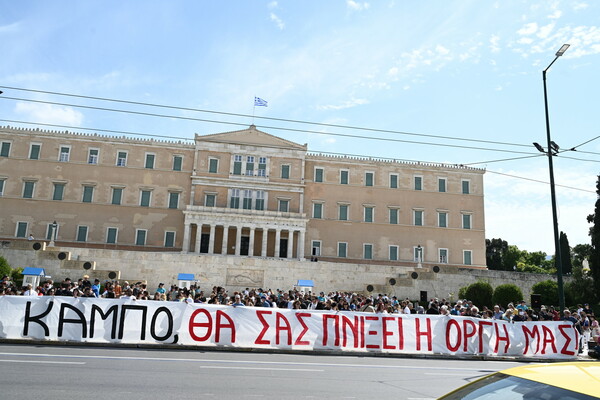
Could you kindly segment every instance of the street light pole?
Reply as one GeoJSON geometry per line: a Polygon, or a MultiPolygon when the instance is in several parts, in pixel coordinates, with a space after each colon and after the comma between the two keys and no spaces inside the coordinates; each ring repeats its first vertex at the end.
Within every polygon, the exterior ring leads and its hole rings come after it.
{"type": "Polygon", "coordinates": [[[560,243],[558,225],[554,175],[553,164],[553,157],[558,151],[558,146],[551,140],[548,105],[546,77],[547,71],[559,57],[563,55],[570,45],[565,43],[557,52],[554,59],[542,73],[543,77],[545,113],[547,140],[547,149],[546,153],[548,157],[551,194],[551,199],[553,219],[553,225],[555,248],[555,264],[557,271],[557,277],[558,291],[560,312],[562,316],[565,306],[564,289],[562,263],[560,248],[560,243]]]}

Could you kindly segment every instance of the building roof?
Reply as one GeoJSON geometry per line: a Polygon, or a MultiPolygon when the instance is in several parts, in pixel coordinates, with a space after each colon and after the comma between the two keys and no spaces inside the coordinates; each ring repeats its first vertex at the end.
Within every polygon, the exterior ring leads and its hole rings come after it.
{"type": "Polygon", "coordinates": [[[180,281],[191,281],[195,280],[195,276],[194,274],[186,273],[179,273],[177,279],[180,281]]]}
{"type": "Polygon", "coordinates": [[[36,276],[45,276],[46,274],[44,269],[43,268],[29,267],[25,267],[22,273],[22,275],[26,275],[31,276],[31,275],[36,276]]]}
{"type": "Polygon", "coordinates": [[[200,135],[196,134],[196,142],[201,141],[224,143],[229,143],[245,145],[254,145],[270,147],[276,147],[303,151],[307,151],[307,144],[302,145],[270,134],[257,129],[255,125],[251,125],[248,129],[207,135],[200,135]]]}
{"type": "Polygon", "coordinates": [[[303,287],[314,287],[314,281],[312,280],[300,279],[296,282],[298,283],[294,286],[303,287]]]}

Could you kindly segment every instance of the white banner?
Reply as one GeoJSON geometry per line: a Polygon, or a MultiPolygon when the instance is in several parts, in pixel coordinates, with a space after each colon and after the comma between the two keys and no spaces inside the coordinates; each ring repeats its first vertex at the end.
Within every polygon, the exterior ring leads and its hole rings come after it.
{"type": "Polygon", "coordinates": [[[171,302],[58,297],[30,297],[0,296],[0,338],[104,343],[151,344],[172,344],[225,347],[296,350],[330,350],[369,353],[511,356],[539,358],[576,358],[579,339],[577,331],[570,322],[527,322],[513,323],[464,317],[429,315],[378,314],[371,313],[294,310],[274,308],[220,306],[171,302]]]}

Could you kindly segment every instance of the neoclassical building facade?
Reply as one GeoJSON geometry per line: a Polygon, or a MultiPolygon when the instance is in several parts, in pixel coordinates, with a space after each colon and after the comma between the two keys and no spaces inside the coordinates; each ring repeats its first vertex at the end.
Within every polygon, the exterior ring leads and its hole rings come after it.
{"type": "Polygon", "coordinates": [[[239,131],[195,136],[193,140],[165,141],[5,127],[0,128],[0,237],[10,239],[20,238],[53,239],[63,245],[139,251],[178,252],[240,257],[253,257],[374,264],[410,265],[423,264],[485,268],[485,236],[483,170],[469,167],[426,163],[410,163],[384,159],[335,156],[310,152],[307,147],[272,135],[251,126],[239,131]]]}

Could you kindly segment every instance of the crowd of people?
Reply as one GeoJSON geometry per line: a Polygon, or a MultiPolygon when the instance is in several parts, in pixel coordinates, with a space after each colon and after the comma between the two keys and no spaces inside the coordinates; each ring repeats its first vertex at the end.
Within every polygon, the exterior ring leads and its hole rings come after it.
{"type": "Polygon", "coordinates": [[[485,306],[480,308],[468,300],[451,301],[435,298],[423,304],[385,294],[365,294],[336,291],[315,293],[294,289],[288,290],[254,289],[248,288],[230,293],[224,287],[216,286],[206,292],[196,285],[191,285],[188,289],[172,285],[168,288],[162,283],[152,292],[144,282],[108,281],[101,283],[99,279],[90,280],[88,274],[75,281],[67,278],[57,285],[50,278],[35,288],[30,285],[19,288],[6,276],[0,282],[0,295],[45,296],[57,296],[167,301],[224,305],[235,307],[271,307],[295,309],[346,311],[356,311],[386,314],[435,314],[453,316],[468,316],[477,318],[503,320],[516,323],[524,321],[570,321],[586,340],[600,341],[600,326],[588,304],[563,310],[563,317],[553,306],[543,306],[538,310],[526,305],[524,299],[515,304],[496,305],[491,309],[485,306]]]}

